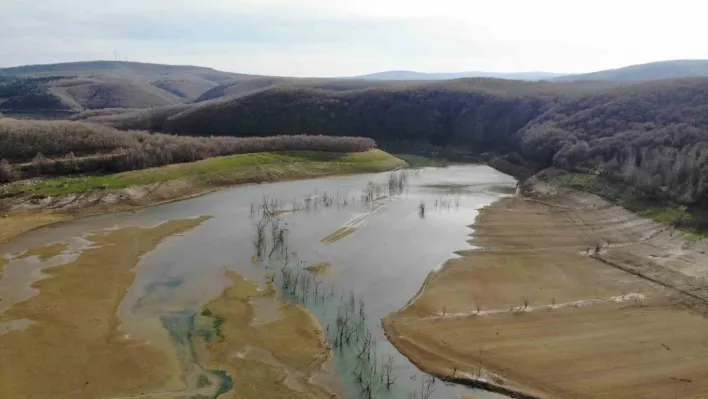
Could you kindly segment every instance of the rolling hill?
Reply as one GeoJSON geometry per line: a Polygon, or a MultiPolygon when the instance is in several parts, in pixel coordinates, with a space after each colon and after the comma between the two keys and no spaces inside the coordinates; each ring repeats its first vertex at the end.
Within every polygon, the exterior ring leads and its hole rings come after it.
{"type": "Polygon", "coordinates": [[[121,77],[151,81],[173,75],[196,76],[219,83],[240,78],[249,78],[255,76],[224,72],[204,67],[156,64],[121,61],[87,61],[85,62],[77,62],[53,64],[33,65],[5,68],[0,68],[0,76],[36,77],[59,76],[121,77]]]}
{"type": "Polygon", "coordinates": [[[116,61],[94,61],[44,65],[35,65],[0,69],[0,110],[9,114],[68,114],[88,110],[108,108],[148,108],[192,102],[208,91],[226,82],[236,82],[258,78],[258,76],[229,73],[201,67],[163,65],[116,61]]]}
{"type": "Polygon", "coordinates": [[[388,151],[414,153],[444,153],[449,157],[477,157],[487,153],[509,165],[533,171],[554,167],[577,173],[607,177],[637,191],[643,199],[669,201],[690,206],[708,206],[708,78],[691,78],[645,82],[584,81],[576,82],[534,82],[481,78],[427,83],[420,85],[334,92],[304,87],[278,86],[238,97],[227,97],[191,105],[87,118],[91,122],[99,122],[120,128],[149,129],[185,135],[269,136],[279,134],[363,135],[373,138],[388,151]]]}
{"type": "Polygon", "coordinates": [[[555,80],[562,81],[595,80],[634,81],[642,81],[691,77],[703,77],[708,76],[708,60],[674,60],[672,61],[663,61],[629,66],[621,68],[601,71],[591,73],[563,76],[555,78],[555,80]]]}
{"type": "Polygon", "coordinates": [[[409,71],[386,71],[353,77],[354,79],[369,80],[445,80],[465,78],[478,78],[476,77],[521,80],[537,80],[550,79],[556,77],[563,76],[564,74],[545,72],[530,72],[508,73],[486,72],[470,72],[448,73],[428,73],[409,71]]]}
{"type": "MultiPolygon", "coordinates": [[[[0,112],[10,115],[55,116],[79,115],[77,119],[83,119],[82,112],[106,109],[152,109],[156,108],[183,109],[182,105],[248,96],[276,88],[295,88],[320,90],[334,93],[367,90],[399,90],[404,88],[427,87],[436,82],[445,83],[440,87],[479,85],[494,86],[498,83],[482,84],[476,80],[506,80],[536,82],[542,81],[565,82],[594,81],[583,85],[568,86],[563,89],[580,91],[650,80],[675,78],[708,76],[708,60],[680,60],[651,63],[586,74],[560,76],[546,72],[506,73],[482,72],[440,73],[423,73],[407,71],[389,71],[349,78],[299,78],[249,75],[225,72],[203,67],[115,61],[97,61],[25,66],[0,69],[0,112]]],[[[110,115],[128,113],[111,110],[110,115]]],[[[136,119],[132,114],[131,120],[140,122],[142,115],[136,119]]],[[[151,127],[156,119],[151,117],[151,127]]],[[[92,118],[100,115],[88,114],[92,118]]]]}
{"type": "Polygon", "coordinates": [[[265,136],[284,134],[311,134],[333,136],[366,136],[374,139],[385,149],[396,152],[441,155],[451,159],[483,158],[498,167],[520,175],[553,167],[584,176],[585,181],[594,182],[601,178],[616,182],[635,199],[686,206],[690,210],[708,207],[708,77],[702,77],[706,61],[677,61],[642,65],[588,75],[539,81],[481,78],[428,81],[413,80],[399,81],[280,78],[242,75],[208,77],[212,71],[163,70],[155,66],[138,66],[133,76],[83,71],[74,75],[55,75],[68,71],[56,66],[45,72],[29,67],[19,75],[0,77],[0,112],[9,109],[49,110],[63,107],[71,110],[73,119],[102,124],[122,129],[140,129],[184,135],[265,136]],[[195,104],[177,84],[186,80],[193,84],[190,97],[209,86],[195,104]]]}

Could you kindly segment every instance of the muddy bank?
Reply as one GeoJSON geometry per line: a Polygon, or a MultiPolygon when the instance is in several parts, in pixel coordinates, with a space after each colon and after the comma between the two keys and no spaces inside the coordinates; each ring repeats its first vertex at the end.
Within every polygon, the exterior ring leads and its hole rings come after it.
{"type": "MultiPolygon", "coordinates": [[[[208,218],[204,217],[190,220],[172,221],[150,228],[133,227],[99,233],[86,237],[92,244],[72,261],[43,271],[48,277],[31,284],[38,294],[14,304],[7,303],[9,309],[0,316],[0,325],[30,321],[22,327],[0,335],[0,391],[4,397],[20,398],[39,397],[68,397],[81,398],[138,396],[149,392],[160,393],[178,390],[184,386],[180,378],[180,365],[175,353],[147,342],[130,338],[120,331],[120,322],[116,314],[121,299],[134,278],[133,268],[143,255],[151,251],[166,238],[193,229],[208,218]]],[[[56,255],[61,246],[57,245],[29,254],[38,257],[56,255]]]]}
{"type": "Polygon", "coordinates": [[[431,274],[419,294],[398,312],[383,319],[384,329],[394,345],[420,368],[439,377],[506,393],[516,392],[517,397],[564,398],[568,397],[685,398],[708,394],[708,384],[701,376],[708,365],[708,349],[703,342],[708,330],[706,309],[708,266],[705,262],[706,243],[687,241],[680,233],[608,203],[594,195],[538,184],[529,191],[530,198],[506,198],[482,210],[473,227],[475,249],[459,251],[461,257],[447,261],[440,271],[431,274]]]}
{"type": "Polygon", "coordinates": [[[325,339],[325,335],[314,316],[301,306],[278,300],[272,283],[262,286],[256,283],[247,281],[235,273],[228,273],[233,284],[218,297],[208,303],[200,314],[196,316],[196,325],[209,326],[194,334],[198,339],[195,343],[197,358],[211,369],[223,370],[230,380],[232,387],[222,393],[224,398],[258,397],[281,398],[329,398],[337,396],[312,381],[321,373],[323,365],[330,358],[331,350],[325,339]]]}

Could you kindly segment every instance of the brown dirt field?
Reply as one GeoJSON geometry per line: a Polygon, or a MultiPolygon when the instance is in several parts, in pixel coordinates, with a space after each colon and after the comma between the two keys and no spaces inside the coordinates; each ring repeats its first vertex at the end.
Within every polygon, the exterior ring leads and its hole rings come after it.
{"type": "Polygon", "coordinates": [[[274,286],[259,290],[259,284],[247,281],[235,273],[229,275],[234,283],[224,291],[222,295],[209,303],[196,322],[203,324],[216,319],[222,320],[219,329],[222,335],[212,340],[204,340],[197,343],[197,353],[209,368],[223,370],[233,379],[233,390],[224,394],[224,398],[330,398],[334,396],[321,387],[311,383],[311,377],[319,372],[331,353],[323,332],[313,315],[300,306],[276,300],[274,286]],[[272,300],[276,306],[276,314],[267,316],[268,322],[253,323],[260,318],[255,313],[256,309],[251,302],[257,300],[272,300]]]}
{"type": "Polygon", "coordinates": [[[702,377],[708,367],[708,322],[704,314],[707,307],[701,296],[707,291],[702,278],[708,277],[708,263],[700,256],[705,244],[688,242],[662,225],[640,218],[624,209],[612,206],[595,196],[573,192],[556,192],[540,186],[533,198],[506,198],[482,210],[475,223],[472,244],[479,248],[459,252],[462,257],[450,260],[437,272],[430,275],[421,291],[406,307],[383,320],[386,333],[397,348],[424,370],[442,377],[484,382],[534,397],[553,398],[708,398],[708,380],[702,377]],[[595,255],[595,247],[599,243],[601,251],[595,255]]]}
{"type": "Polygon", "coordinates": [[[174,353],[167,353],[146,342],[127,339],[121,331],[117,311],[120,302],[134,278],[133,268],[144,254],[150,251],[167,237],[187,231],[197,226],[208,218],[166,222],[154,228],[131,227],[95,234],[87,239],[101,246],[85,250],[74,262],[43,270],[52,276],[32,284],[39,294],[12,307],[0,317],[0,323],[26,319],[35,322],[23,330],[10,332],[0,337],[0,398],[86,398],[132,396],[182,388],[181,367],[174,353]]]}

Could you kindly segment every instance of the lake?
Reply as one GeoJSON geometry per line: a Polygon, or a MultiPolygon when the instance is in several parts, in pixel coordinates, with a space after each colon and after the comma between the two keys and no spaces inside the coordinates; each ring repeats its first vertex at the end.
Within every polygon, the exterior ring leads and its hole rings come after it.
{"type": "MultiPolygon", "coordinates": [[[[179,345],[179,328],[172,332],[173,342],[157,342],[167,328],[180,325],[180,315],[193,314],[222,292],[228,282],[224,277],[224,269],[235,271],[251,280],[262,281],[268,276],[274,279],[282,297],[293,299],[282,287],[281,268],[286,264],[300,274],[305,266],[321,264],[308,283],[329,294],[318,300],[315,295],[298,301],[313,312],[323,326],[333,326],[342,303],[353,298],[365,308],[365,327],[376,342],[373,354],[391,360],[396,382],[389,389],[376,391],[376,398],[406,398],[412,392],[419,392],[427,377],[389,344],[380,326],[380,318],[404,306],[417,292],[430,272],[438,268],[458,250],[467,249],[471,225],[481,208],[514,192],[516,180],[483,165],[455,165],[444,168],[427,168],[406,172],[406,182],[398,193],[390,193],[384,188],[390,173],[336,177],[235,187],[200,197],[131,212],[95,216],[36,230],[0,246],[0,254],[14,254],[60,241],[70,244],[65,252],[46,261],[12,258],[0,283],[0,314],[17,302],[36,294],[29,284],[46,276],[41,269],[69,261],[92,244],[84,238],[97,231],[132,226],[151,226],[171,220],[209,216],[213,217],[191,231],[169,238],[143,257],[135,269],[136,277],[117,310],[127,336],[144,338],[157,345],[179,345]],[[264,202],[278,209],[278,227],[286,236],[286,247],[278,249],[279,256],[264,254],[258,260],[254,242],[264,202]],[[371,181],[380,192],[366,201],[362,196],[371,181]]],[[[331,373],[324,373],[317,381],[347,398],[359,398],[360,387],[355,378],[356,356],[353,350],[335,350],[330,365],[331,373]]],[[[459,398],[467,394],[483,399],[503,396],[437,381],[431,388],[430,398],[459,398]]],[[[200,372],[198,366],[186,364],[186,373],[200,372]]],[[[5,326],[5,330],[22,329],[24,324],[18,321],[16,326],[5,326]]]]}

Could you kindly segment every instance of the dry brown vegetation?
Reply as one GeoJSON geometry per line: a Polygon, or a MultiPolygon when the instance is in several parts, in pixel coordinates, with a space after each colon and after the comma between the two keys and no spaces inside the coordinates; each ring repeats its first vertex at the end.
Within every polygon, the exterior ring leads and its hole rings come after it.
{"type": "Polygon", "coordinates": [[[642,218],[591,195],[572,192],[556,193],[539,184],[532,199],[516,198],[504,199],[483,210],[474,225],[475,233],[472,243],[479,249],[458,252],[462,257],[450,260],[440,270],[429,277],[420,293],[403,309],[385,320],[386,331],[394,344],[424,370],[448,378],[482,382],[544,398],[699,398],[708,395],[708,382],[702,377],[708,364],[705,337],[708,332],[708,287],[703,280],[708,274],[702,254],[708,247],[705,243],[688,243],[677,233],[663,225],[642,218]]]}
{"type": "Polygon", "coordinates": [[[104,126],[77,122],[57,121],[25,121],[9,119],[0,119],[0,183],[38,175],[61,175],[92,172],[117,172],[185,162],[192,162],[212,157],[236,154],[277,151],[296,151],[361,152],[375,148],[375,142],[369,138],[313,136],[303,135],[259,138],[215,137],[192,137],[134,131],[123,132],[104,126]]]}

